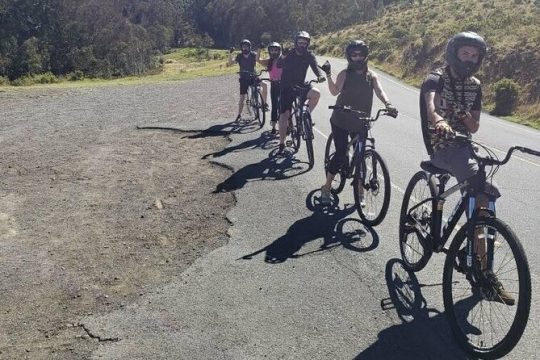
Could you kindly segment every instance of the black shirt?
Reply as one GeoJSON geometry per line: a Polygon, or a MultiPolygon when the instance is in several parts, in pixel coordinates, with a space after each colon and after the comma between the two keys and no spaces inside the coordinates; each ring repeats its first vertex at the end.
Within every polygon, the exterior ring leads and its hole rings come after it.
{"type": "Polygon", "coordinates": [[[241,53],[237,55],[235,61],[239,64],[241,73],[240,74],[240,78],[245,79],[251,78],[250,77],[250,76],[247,72],[251,73],[251,74],[255,72],[256,58],[256,53],[252,51],[246,56],[248,57],[245,56],[241,53]]]}
{"type": "Polygon", "coordinates": [[[290,87],[296,85],[301,85],[304,83],[308,66],[310,67],[317,77],[322,77],[321,73],[317,65],[317,61],[314,54],[310,51],[309,51],[304,54],[300,55],[293,49],[285,56],[279,59],[277,66],[283,68],[283,71],[281,81],[282,86],[286,86],[290,87]]]}

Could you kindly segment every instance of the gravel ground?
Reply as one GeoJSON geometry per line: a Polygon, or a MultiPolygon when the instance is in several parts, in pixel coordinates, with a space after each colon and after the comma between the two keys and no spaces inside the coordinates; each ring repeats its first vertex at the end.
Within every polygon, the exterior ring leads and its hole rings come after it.
{"type": "Polygon", "coordinates": [[[0,359],[86,359],[99,341],[116,341],[98,338],[78,323],[81,317],[90,314],[102,314],[128,305],[141,296],[177,278],[195,259],[226,243],[229,224],[224,214],[236,202],[231,192],[214,192],[217,186],[230,175],[230,171],[203,159],[204,155],[221,150],[227,145],[226,133],[195,133],[198,119],[212,117],[217,125],[229,122],[235,116],[237,83],[232,76],[190,81],[131,86],[110,86],[76,89],[40,89],[0,92],[0,314],[0,359]],[[166,129],[137,129],[137,125],[172,128],[166,129]]]}

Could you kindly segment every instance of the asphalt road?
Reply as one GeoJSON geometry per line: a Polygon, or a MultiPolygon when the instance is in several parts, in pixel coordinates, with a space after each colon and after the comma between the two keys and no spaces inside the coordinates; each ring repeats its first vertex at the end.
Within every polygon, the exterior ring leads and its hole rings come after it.
{"type": "MultiPolygon", "coordinates": [[[[326,139],[330,132],[328,105],[335,103],[325,84],[319,85],[322,95],[320,104],[313,114],[316,125],[315,146],[316,166],[307,172],[305,147],[294,157],[274,158],[276,140],[269,137],[267,128],[262,131],[250,127],[232,128],[205,118],[189,125],[178,122],[177,127],[233,131],[228,148],[214,156],[213,160],[232,168],[234,173],[218,187],[217,191],[235,191],[237,203],[228,216],[232,224],[229,244],[200,259],[174,282],[124,309],[101,317],[91,316],[81,322],[103,342],[93,357],[101,359],[260,359],[467,359],[454,342],[444,314],[441,285],[444,256],[435,254],[425,269],[417,274],[408,274],[399,266],[398,217],[404,189],[422,159],[426,158],[421,137],[418,110],[418,91],[384,74],[380,74],[384,89],[400,112],[398,119],[384,118],[374,126],[373,133],[377,140],[377,148],[389,166],[392,182],[392,195],[389,213],[382,224],[373,229],[363,227],[352,207],[353,200],[351,188],[345,188],[337,209],[325,210],[318,205],[319,188],[324,181],[322,161],[326,139]],[[398,301],[402,286],[390,274],[397,274],[410,281],[409,295],[414,301],[406,305],[398,301]],[[353,235],[361,239],[351,246],[349,240],[353,235]]],[[[540,158],[519,154],[497,173],[496,180],[503,195],[498,204],[498,215],[512,227],[521,239],[528,256],[532,274],[533,293],[530,319],[523,338],[507,359],[540,358],[535,339],[540,337],[538,301],[539,297],[540,248],[535,235],[539,230],[540,158]]],[[[480,129],[475,138],[493,147],[498,154],[516,144],[540,149],[540,132],[483,114],[480,129]]],[[[335,73],[346,64],[344,60],[330,59],[335,73]]],[[[382,105],[377,99],[374,108],[382,105]]]]}

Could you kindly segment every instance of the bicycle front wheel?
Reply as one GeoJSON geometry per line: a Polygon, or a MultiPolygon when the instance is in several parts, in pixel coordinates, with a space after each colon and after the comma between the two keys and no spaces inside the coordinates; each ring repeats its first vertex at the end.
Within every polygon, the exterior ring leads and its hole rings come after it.
{"type": "Polygon", "coordinates": [[[473,225],[470,220],[456,235],[451,245],[444,265],[443,286],[444,306],[452,329],[457,341],[464,350],[473,356],[490,359],[500,358],[512,350],[518,342],[524,332],[529,316],[531,296],[531,282],[529,268],[525,253],[516,235],[505,223],[498,219],[483,217],[477,219],[473,225]],[[471,262],[472,267],[467,266],[466,244],[468,226],[474,226],[475,240],[475,255],[471,262]]]}
{"type": "Polygon", "coordinates": [[[314,164],[314,157],[313,140],[314,136],[313,135],[313,131],[311,115],[307,112],[305,112],[303,117],[303,121],[304,137],[306,144],[306,148],[308,156],[309,169],[313,168],[314,164]]]}
{"type": "MultiPolygon", "coordinates": [[[[336,154],[336,151],[334,141],[334,137],[332,133],[328,137],[326,144],[324,161],[325,175],[327,175],[330,163],[336,154]]],[[[347,176],[344,172],[342,167],[335,176],[332,185],[332,192],[335,194],[339,194],[344,188],[347,176]]],[[[343,165],[347,166],[348,164],[343,165]]],[[[346,161],[348,162],[348,158],[346,161]]]]}
{"type": "Polygon", "coordinates": [[[260,96],[259,98],[259,93],[257,89],[251,88],[251,93],[250,91],[251,97],[250,103],[251,109],[251,111],[253,115],[254,120],[258,120],[260,124],[261,112],[261,104],[262,104],[260,96]]]}
{"type": "Polygon", "coordinates": [[[264,126],[266,118],[266,113],[264,108],[263,107],[264,102],[263,99],[262,94],[260,90],[258,90],[256,95],[258,99],[257,102],[259,104],[258,109],[259,111],[258,122],[261,129],[264,126]]]}
{"type": "Polygon", "coordinates": [[[419,171],[412,177],[407,186],[404,196],[400,214],[399,233],[400,252],[403,260],[407,266],[411,271],[419,271],[423,269],[432,255],[431,234],[433,226],[433,211],[436,205],[434,198],[436,194],[435,185],[432,179],[423,171],[419,171]]]}
{"type": "Polygon", "coordinates": [[[290,134],[292,142],[292,145],[296,152],[300,149],[301,141],[301,125],[300,120],[297,116],[295,107],[294,109],[293,107],[289,122],[290,129],[290,134]]]}
{"type": "Polygon", "coordinates": [[[363,161],[364,175],[362,179],[359,174],[360,167],[357,165],[354,186],[354,192],[355,204],[359,215],[363,223],[369,226],[375,226],[381,223],[386,216],[389,206],[391,190],[389,173],[386,165],[380,155],[374,150],[366,150],[363,161]]]}

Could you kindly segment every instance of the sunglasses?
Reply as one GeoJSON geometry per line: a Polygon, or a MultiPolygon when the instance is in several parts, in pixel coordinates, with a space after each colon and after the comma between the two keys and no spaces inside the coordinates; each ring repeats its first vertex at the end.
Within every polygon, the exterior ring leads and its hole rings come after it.
{"type": "Polygon", "coordinates": [[[303,47],[308,45],[308,44],[307,42],[299,41],[297,43],[298,46],[303,46],[303,47]]]}
{"type": "Polygon", "coordinates": [[[363,53],[361,52],[354,52],[350,54],[351,58],[363,58],[365,57],[363,53]]]}

